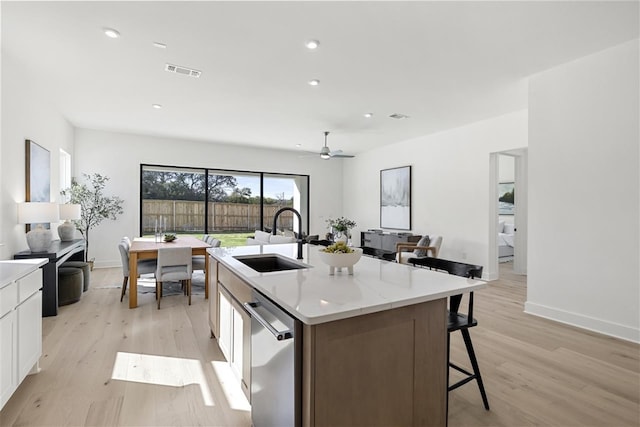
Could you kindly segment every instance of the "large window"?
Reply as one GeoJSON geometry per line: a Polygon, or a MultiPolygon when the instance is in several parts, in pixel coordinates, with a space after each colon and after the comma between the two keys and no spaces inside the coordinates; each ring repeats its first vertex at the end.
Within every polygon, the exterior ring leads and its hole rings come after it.
{"type": "MultiPolygon", "coordinates": [[[[141,165],[141,235],[151,236],[158,227],[167,232],[196,235],[210,234],[222,240],[225,246],[245,245],[246,237],[254,234],[255,230],[271,230],[275,213],[283,207],[292,207],[300,212],[303,223],[301,228],[305,234],[308,228],[308,200],[309,176],[300,175],[190,168],[150,165],[141,165]]],[[[299,230],[298,220],[292,212],[284,212],[278,219],[277,232],[286,234],[299,230]]]]}

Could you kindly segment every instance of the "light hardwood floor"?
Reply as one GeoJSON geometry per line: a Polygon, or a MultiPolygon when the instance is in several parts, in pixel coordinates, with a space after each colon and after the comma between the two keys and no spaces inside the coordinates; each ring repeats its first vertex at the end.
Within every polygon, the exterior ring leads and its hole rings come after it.
{"type": "MultiPolygon", "coordinates": [[[[250,415],[246,410],[236,409],[212,363],[224,360],[214,340],[209,338],[206,303],[202,296],[194,296],[192,307],[180,296],[164,297],[161,311],[156,309],[153,294],[139,295],[139,308],[130,311],[126,302],[119,303],[120,269],[100,269],[93,272],[91,288],[78,303],[62,307],[58,316],[44,319],[42,371],[27,378],[0,413],[0,426],[105,425],[181,425],[251,426],[250,415]]],[[[471,331],[492,410],[484,411],[475,381],[450,393],[449,426],[518,426],[541,425],[568,426],[640,426],[640,349],[637,345],[527,315],[522,312],[526,291],[525,278],[510,273],[509,266],[502,264],[500,281],[491,282],[488,288],[476,293],[475,313],[480,325],[471,331]]],[[[468,367],[462,339],[452,336],[452,358],[468,367]]]]}

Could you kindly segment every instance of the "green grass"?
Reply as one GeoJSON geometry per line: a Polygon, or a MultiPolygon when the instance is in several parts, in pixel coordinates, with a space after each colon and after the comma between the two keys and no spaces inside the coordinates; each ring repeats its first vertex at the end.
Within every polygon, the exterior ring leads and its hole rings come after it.
{"type": "Polygon", "coordinates": [[[246,238],[251,237],[255,234],[253,233],[249,233],[243,232],[245,233],[228,233],[210,234],[215,238],[221,240],[221,247],[227,247],[246,246],[246,238]]]}
{"type": "MultiPolygon", "coordinates": [[[[255,233],[247,232],[240,232],[236,233],[224,233],[210,234],[215,238],[221,240],[221,247],[227,247],[246,246],[246,240],[248,237],[252,237],[255,233]]],[[[183,235],[187,235],[202,239],[203,234],[195,233],[173,233],[171,234],[183,235]]],[[[154,237],[150,234],[142,237],[154,237]]]]}

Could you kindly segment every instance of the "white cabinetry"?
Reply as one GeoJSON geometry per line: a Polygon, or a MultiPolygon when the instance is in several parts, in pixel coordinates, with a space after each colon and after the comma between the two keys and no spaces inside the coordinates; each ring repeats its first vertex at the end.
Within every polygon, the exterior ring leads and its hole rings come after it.
{"type": "Polygon", "coordinates": [[[251,288],[240,280],[222,265],[216,263],[218,272],[217,315],[217,324],[219,329],[218,338],[218,345],[229,363],[232,370],[239,382],[245,396],[249,399],[251,364],[250,342],[251,336],[251,319],[242,306],[244,302],[250,301],[251,295],[251,288]]]}
{"type": "Polygon", "coordinates": [[[14,262],[10,261],[0,262],[0,410],[27,375],[38,370],[38,362],[42,352],[42,271],[38,268],[41,264],[35,262],[14,262]]]}

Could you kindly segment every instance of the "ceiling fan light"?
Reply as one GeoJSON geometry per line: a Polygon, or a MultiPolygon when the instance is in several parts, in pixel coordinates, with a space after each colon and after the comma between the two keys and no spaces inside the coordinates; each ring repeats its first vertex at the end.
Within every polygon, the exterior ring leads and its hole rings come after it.
{"type": "Polygon", "coordinates": [[[332,157],[328,154],[323,153],[319,155],[321,156],[320,157],[325,160],[331,159],[329,158],[332,157]]]}

